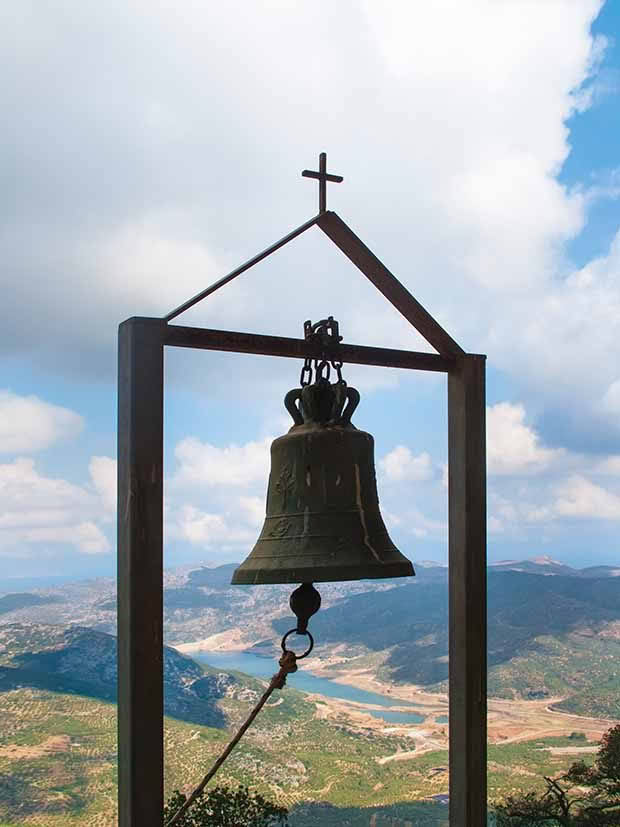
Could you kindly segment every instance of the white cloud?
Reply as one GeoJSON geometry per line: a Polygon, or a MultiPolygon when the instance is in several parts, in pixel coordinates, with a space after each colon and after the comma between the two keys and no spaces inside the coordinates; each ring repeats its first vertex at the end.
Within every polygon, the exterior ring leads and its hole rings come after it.
{"type": "Polygon", "coordinates": [[[102,553],[110,550],[110,543],[96,523],[102,514],[99,500],[86,489],[61,479],[46,477],[38,472],[32,459],[20,458],[10,463],[0,465],[0,499],[2,503],[2,512],[0,516],[0,552],[17,550],[23,554],[34,553],[33,547],[55,544],[70,545],[80,552],[88,554],[102,553]]]}
{"type": "Polygon", "coordinates": [[[574,475],[565,482],[557,487],[554,508],[555,513],[559,516],[611,520],[620,520],[620,496],[609,491],[599,486],[582,476],[574,475]]]}
{"type": "Polygon", "coordinates": [[[603,410],[616,417],[620,414],[620,380],[615,380],[609,385],[602,398],[602,406],[603,410]]]}
{"type": "Polygon", "coordinates": [[[48,403],[33,395],[21,396],[3,389],[0,393],[0,453],[29,454],[38,452],[48,447],[57,441],[74,437],[82,430],[84,425],[82,417],[69,409],[48,403]]]}
{"type": "Polygon", "coordinates": [[[177,443],[175,450],[177,465],[166,485],[166,534],[171,540],[188,542],[191,546],[208,549],[212,553],[227,556],[234,552],[235,556],[244,555],[255,543],[265,518],[265,493],[269,472],[269,451],[272,437],[240,444],[230,444],[221,448],[189,436],[177,443]]]}
{"type": "Polygon", "coordinates": [[[225,486],[246,487],[266,482],[269,474],[269,464],[271,436],[259,441],[253,441],[240,445],[233,443],[223,448],[201,441],[194,437],[188,437],[176,444],[175,455],[178,464],[171,481],[174,486],[193,486],[199,484],[210,486],[225,486]]]}
{"type": "Polygon", "coordinates": [[[489,515],[487,526],[489,534],[501,534],[504,530],[504,526],[502,522],[498,517],[494,515],[489,515]]]}
{"type": "MultiPolygon", "coordinates": [[[[88,374],[88,381],[113,378],[116,323],[127,315],[160,315],[315,212],[315,186],[298,178],[298,169],[314,164],[317,148],[329,148],[330,166],[346,178],[330,195],[330,203],[466,349],[488,352],[490,365],[517,379],[525,402],[536,394],[537,408],[569,411],[587,434],[602,420],[618,429],[618,376],[620,235],[606,254],[574,273],[565,256],[566,243],[579,233],[596,198],[614,196],[613,188],[565,187],[557,177],[570,151],[569,118],[602,91],[597,71],[605,41],[589,33],[599,0],[522,0],[415,3],[398,0],[300,4],[294,2],[195,4],[183,6],[112,0],[96,15],[78,0],[65,0],[63,16],[45,5],[35,14],[27,3],[0,25],[0,84],[4,99],[3,212],[9,217],[1,234],[4,352],[54,372],[88,374]]],[[[408,326],[320,233],[313,230],[182,318],[184,322],[299,336],[300,321],[336,312],[347,341],[419,348],[408,326]]],[[[190,438],[177,445],[177,470],[169,481],[170,511],[180,510],[192,485],[205,495],[185,524],[195,537],[235,532],[223,498],[236,488],[248,501],[236,503],[245,520],[261,521],[256,495],[268,475],[268,441],[219,447],[190,438]]],[[[529,487],[514,520],[556,519],[550,481],[540,481],[570,459],[545,445],[518,405],[489,410],[489,469],[496,485],[511,485],[510,475],[527,474],[529,487]]],[[[169,379],[238,394],[254,409],[274,388],[275,360],[239,359],[168,353],[169,379]]],[[[7,441],[28,453],[72,433],[69,426],[25,429],[14,415],[7,441]]],[[[384,469],[387,479],[426,479],[429,461],[399,445],[384,469]]],[[[93,510],[114,505],[112,465],[92,459],[93,510]]],[[[32,520],[53,520],[44,501],[30,512],[32,520]]],[[[373,389],[397,374],[368,370],[375,377],[373,389]]],[[[577,509],[575,491],[563,507],[577,509]]]]}
{"type": "Polygon", "coordinates": [[[218,550],[225,550],[241,544],[253,544],[257,538],[257,532],[242,525],[237,517],[203,511],[191,505],[185,505],[180,510],[176,518],[176,529],[182,538],[192,544],[207,548],[214,547],[218,550]]]}
{"type": "Polygon", "coordinates": [[[430,479],[433,475],[433,469],[430,455],[425,452],[418,455],[413,455],[410,449],[403,445],[398,445],[378,462],[387,480],[394,482],[401,481],[422,481],[430,479]]]}
{"type": "Polygon", "coordinates": [[[617,455],[611,455],[601,460],[597,464],[596,462],[593,469],[597,474],[620,476],[620,455],[616,454],[617,455]]]}
{"type": "MultiPolygon", "coordinates": [[[[4,152],[13,221],[0,240],[6,280],[3,296],[7,343],[54,369],[112,375],[115,322],[134,313],[160,315],[313,212],[316,196],[309,182],[294,181],[300,167],[312,164],[318,144],[329,146],[332,161],[345,176],[346,186],[334,188],[333,202],[421,300],[469,349],[487,349],[496,364],[525,376],[540,343],[532,341],[524,323],[563,276],[560,248],[584,225],[587,196],[559,185],[555,176],[569,153],[567,118],[588,101],[581,87],[595,76],[604,43],[588,31],[599,8],[598,0],[539,2],[524,0],[419,3],[367,0],[350,3],[189,4],[181,15],[171,4],[108,3],[95,20],[79,2],[68,0],[62,20],[50,8],[35,15],[27,10],[3,21],[1,77],[20,80],[6,90],[4,152]],[[114,43],[114,62],[106,59],[109,43],[114,43]],[[149,32],[136,42],[134,31],[149,32]]],[[[409,346],[413,338],[407,325],[376,294],[316,232],[307,237],[213,297],[188,318],[283,333],[296,333],[300,320],[325,316],[325,294],[337,306],[347,340],[409,346]]],[[[255,388],[270,368],[266,359],[251,377],[255,388]]],[[[233,385],[232,370],[221,373],[233,385]]]]}
{"type": "Polygon", "coordinates": [[[533,479],[526,485],[511,486],[507,480],[499,491],[496,485],[491,485],[489,491],[489,532],[497,534],[510,532],[524,537],[530,536],[530,530],[535,529],[539,538],[540,526],[557,526],[570,523],[573,519],[600,521],[620,521],[620,491],[599,484],[580,473],[572,473],[565,480],[533,479]]]}
{"type": "Polygon", "coordinates": [[[89,465],[89,471],[92,482],[95,488],[101,497],[105,508],[112,513],[116,512],[117,500],[117,461],[112,458],[104,456],[92,456],[89,465]]]}
{"type": "Polygon", "coordinates": [[[605,421],[617,431],[620,426],[620,382],[617,371],[620,327],[620,232],[612,242],[608,254],[588,263],[580,270],[542,281],[527,294],[507,296],[492,316],[487,347],[494,360],[510,373],[518,375],[537,395],[539,401],[563,409],[569,408],[582,424],[584,433],[605,421]]]}
{"type": "Polygon", "coordinates": [[[489,474],[510,474],[533,473],[546,469],[553,460],[562,456],[562,451],[544,447],[535,431],[525,424],[525,410],[523,405],[501,402],[487,408],[487,466],[489,474]]]}
{"type": "Polygon", "coordinates": [[[239,497],[239,507],[244,516],[246,522],[251,526],[258,528],[262,527],[265,519],[266,507],[266,502],[264,497],[245,497],[239,497]]]}
{"type": "Polygon", "coordinates": [[[67,526],[52,526],[24,528],[20,535],[20,540],[29,544],[61,544],[65,546],[73,546],[80,552],[87,554],[98,554],[110,551],[110,544],[101,530],[95,523],[89,521],[67,526]]]}

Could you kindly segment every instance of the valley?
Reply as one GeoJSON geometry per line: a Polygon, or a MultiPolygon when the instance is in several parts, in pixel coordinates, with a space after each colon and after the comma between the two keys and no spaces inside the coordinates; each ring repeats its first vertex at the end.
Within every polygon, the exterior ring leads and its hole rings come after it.
{"type": "MultiPolygon", "coordinates": [[[[446,574],[442,566],[422,565],[415,582],[383,581],[322,585],[323,608],[310,624],[318,645],[286,688],[268,705],[222,772],[221,782],[245,782],[291,808],[291,827],[331,825],[447,825],[448,776],[446,574]]],[[[115,822],[116,745],[115,672],[115,597],[113,581],[101,580],[0,597],[0,824],[112,826],[115,822]]],[[[542,773],[557,773],[578,758],[591,761],[602,734],[619,718],[617,665],[620,652],[620,579],[606,571],[592,577],[577,570],[548,573],[548,564],[527,563],[489,572],[489,797],[492,802],[515,790],[537,788],[542,773]]],[[[167,573],[165,608],[166,636],[166,790],[191,787],[249,711],[276,665],[280,635],[293,624],[287,606],[289,587],[229,587],[230,567],[167,573]]]]}

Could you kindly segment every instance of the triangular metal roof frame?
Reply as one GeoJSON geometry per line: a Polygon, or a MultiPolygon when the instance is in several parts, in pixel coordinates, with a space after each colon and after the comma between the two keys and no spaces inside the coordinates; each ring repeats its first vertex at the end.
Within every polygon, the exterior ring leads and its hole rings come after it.
{"type": "Polygon", "coordinates": [[[169,322],[205,298],[315,225],[331,240],[409,322],[440,355],[454,358],[466,354],[461,347],[388,269],[339,216],[336,212],[326,210],[318,214],[266,249],[196,295],[164,317],[164,321],[169,322]]]}
{"type": "Polygon", "coordinates": [[[146,823],[160,823],[163,807],[164,743],[163,593],[164,353],[165,345],[296,358],[325,358],[312,339],[297,339],[185,327],[167,323],[316,224],[438,353],[420,353],[337,343],[327,355],[345,362],[447,372],[449,579],[449,777],[451,827],[487,827],[487,700],[485,355],[466,353],[335,213],[322,209],[316,216],[163,318],[132,317],[119,326],[118,425],[118,705],[119,827],[141,827],[146,823]]]}

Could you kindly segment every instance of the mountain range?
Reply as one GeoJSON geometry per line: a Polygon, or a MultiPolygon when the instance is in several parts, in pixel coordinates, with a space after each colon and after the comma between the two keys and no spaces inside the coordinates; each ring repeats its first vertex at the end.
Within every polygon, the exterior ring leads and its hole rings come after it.
{"type": "MultiPolygon", "coordinates": [[[[545,556],[522,561],[505,561],[488,566],[488,638],[489,694],[499,697],[540,698],[562,696],[571,711],[587,711],[610,717],[620,717],[616,689],[620,687],[620,670],[615,665],[620,652],[620,567],[599,566],[576,569],[545,556]]],[[[416,578],[320,584],[323,606],[310,622],[317,644],[315,653],[323,667],[337,676],[340,671],[363,664],[380,678],[394,682],[414,683],[435,691],[445,689],[448,672],[448,569],[440,564],[427,561],[416,564],[416,578]]],[[[164,599],[166,641],[173,646],[206,640],[205,648],[244,648],[271,655],[276,653],[281,635],[295,623],[288,607],[289,586],[230,586],[230,578],[235,564],[168,573],[164,599]]],[[[0,597],[0,624],[33,623],[87,628],[78,634],[115,633],[115,581],[100,580],[0,597]]],[[[170,648],[167,654],[171,666],[177,663],[170,648]]]]}
{"type": "MultiPolygon", "coordinates": [[[[115,583],[110,578],[0,595],[0,823],[5,819],[44,827],[108,827],[114,823],[116,690],[115,583]]],[[[526,783],[533,786],[541,773],[561,771],[581,749],[587,758],[597,747],[572,726],[592,734],[592,722],[546,712],[548,708],[606,719],[620,719],[620,577],[615,566],[575,569],[545,557],[522,561],[505,561],[488,567],[489,694],[493,698],[512,698],[527,717],[525,739],[510,737],[510,720],[503,722],[489,746],[489,788],[494,796],[526,783]],[[570,728],[561,736],[546,731],[550,717],[570,728]],[[535,723],[536,710],[545,710],[545,725],[535,723]]],[[[292,806],[295,827],[335,824],[445,824],[445,800],[447,764],[445,724],[435,712],[413,734],[361,718],[290,688],[265,709],[243,746],[230,760],[229,779],[258,786],[292,806]]],[[[167,788],[199,778],[255,703],[261,682],[198,664],[173,646],[202,640],[207,648],[243,648],[270,655],[277,653],[281,634],[294,624],[287,604],[292,586],[230,587],[231,565],[165,573],[165,685],[167,788]]],[[[423,560],[414,579],[320,584],[323,606],[309,624],[317,642],[312,666],[328,677],[345,680],[361,671],[393,684],[419,684],[431,693],[446,690],[447,659],[448,568],[423,560]]],[[[611,724],[606,720],[599,725],[599,733],[611,724]]],[[[508,708],[493,700],[490,708],[508,708]]]]}

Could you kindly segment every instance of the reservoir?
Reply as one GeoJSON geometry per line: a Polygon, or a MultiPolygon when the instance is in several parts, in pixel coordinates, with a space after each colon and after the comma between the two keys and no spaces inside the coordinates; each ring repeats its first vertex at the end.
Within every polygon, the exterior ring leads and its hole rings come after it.
{"type": "MultiPolygon", "coordinates": [[[[407,706],[407,702],[402,699],[388,697],[352,686],[335,682],[327,678],[321,677],[304,670],[302,661],[297,672],[289,675],[287,679],[287,684],[300,691],[319,694],[329,697],[381,707],[380,710],[365,710],[370,714],[390,722],[405,723],[418,723],[424,720],[424,716],[418,714],[413,708],[409,711],[390,710],[389,707],[398,706],[407,706]]],[[[217,652],[204,651],[191,654],[194,659],[217,669],[238,671],[257,678],[269,679],[279,668],[276,660],[258,656],[249,652],[217,652]]]]}

